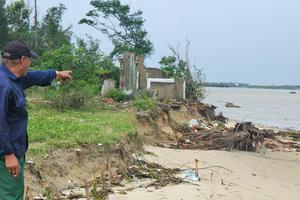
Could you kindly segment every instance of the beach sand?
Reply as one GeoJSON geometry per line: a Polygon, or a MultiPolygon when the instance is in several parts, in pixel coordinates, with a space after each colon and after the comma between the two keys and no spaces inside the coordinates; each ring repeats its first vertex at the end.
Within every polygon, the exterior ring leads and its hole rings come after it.
{"type": "Polygon", "coordinates": [[[131,191],[126,194],[118,194],[110,195],[109,200],[199,200],[203,199],[230,200],[238,200],[242,199],[249,200],[300,200],[300,152],[271,152],[267,150],[260,153],[242,152],[238,151],[234,152],[218,151],[186,150],[180,150],[148,146],[144,149],[152,154],[144,154],[144,159],[150,162],[158,163],[168,168],[193,168],[195,159],[199,160],[199,167],[203,168],[211,166],[221,166],[199,170],[201,181],[167,186],[157,190],[152,188],[149,189],[141,188],[131,191]]]}

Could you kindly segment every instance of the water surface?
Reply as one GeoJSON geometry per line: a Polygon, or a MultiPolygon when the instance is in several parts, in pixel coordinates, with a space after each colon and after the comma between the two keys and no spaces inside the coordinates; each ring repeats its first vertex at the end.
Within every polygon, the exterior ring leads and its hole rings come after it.
{"type": "Polygon", "coordinates": [[[296,130],[300,130],[300,90],[295,90],[296,94],[290,94],[291,90],[262,89],[238,88],[219,88],[207,87],[207,96],[204,100],[204,102],[217,106],[216,113],[221,112],[227,117],[234,120],[239,121],[251,121],[257,124],[268,126],[283,128],[287,128],[296,130]],[[225,107],[226,102],[230,102],[242,107],[238,108],[229,108],[225,107]]]}

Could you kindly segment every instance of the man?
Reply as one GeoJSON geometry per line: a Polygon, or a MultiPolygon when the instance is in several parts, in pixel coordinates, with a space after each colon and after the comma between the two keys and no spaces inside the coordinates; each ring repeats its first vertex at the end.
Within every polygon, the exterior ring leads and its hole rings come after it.
{"type": "Polygon", "coordinates": [[[38,56],[35,52],[31,51],[25,43],[21,41],[15,40],[6,44],[2,53],[2,64],[0,64],[0,200],[22,200],[24,191],[24,162],[25,154],[28,148],[27,126],[28,120],[28,115],[26,107],[26,102],[24,94],[24,90],[33,86],[45,86],[50,85],[55,78],[57,79],[66,80],[71,79],[71,71],[57,71],[53,70],[37,71],[28,71],[32,58],[37,58],[38,56]]]}

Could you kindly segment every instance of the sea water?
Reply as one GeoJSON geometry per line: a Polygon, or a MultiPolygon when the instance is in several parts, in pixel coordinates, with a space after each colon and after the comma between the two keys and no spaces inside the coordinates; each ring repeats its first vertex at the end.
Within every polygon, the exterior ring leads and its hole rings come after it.
{"type": "Polygon", "coordinates": [[[222,88],[206,87],[206,97],[203,102],[217,106],[216,113],[222,112],[225,117],[240,122],[250,121],[256,124],[267,126],[282,128],[286,128],[296,130],[300,130],[300,90],[292,90],[270,89],[235,88],[222,88]],[[225,106],[227,101],[241,107],[239,108],[230,108],[225,106]]]}

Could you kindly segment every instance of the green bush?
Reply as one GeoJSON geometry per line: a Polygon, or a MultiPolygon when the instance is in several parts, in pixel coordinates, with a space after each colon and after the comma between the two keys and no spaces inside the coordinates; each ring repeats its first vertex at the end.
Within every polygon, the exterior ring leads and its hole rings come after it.
{"type": "Polygon", "coordinates": [[[65,94],[61,93],[59,93],[55,98],[51,99],[51,106],[56,109],[61,110],[73,109],[75,110],[83,108],[85,106],[88,99],[85,92],[83,91],[73,91],[65,94]]]}
{"type": "Polygon", "coordinates": [[[58,110],[64,111],[65,110],[71,109],[76,110],[81,109],[86,107],[91,104],[90,103],[97,90],[97,86],[89,84],[84,81],[70,81],[72,82],[68,82],[61,84],[63,85],[56,85],[56,87],[47,93],[47,97],[50,102],[50,106],[58,110]]]}
{"type": "MultiPolygon", "coordinates": [[[[40,63],[39,69],[71,70],[72,70],[72,81],[62,84],[56,84],[59,82],[54,82],[54,89],[48,90],[48,94],[43,95],[49,100],[52,107],[59,110],[91,108],[93,101],[91,101],[95,96],[99,94],[100,85],[104,78],[110,77],[115,80],[119,80],[119,68],[117,68],[110,58],[103,54],[100,49],[99,42],[91,39],[87,42],[80,40],[77,41],[77,45],[64,45],[54,50],[45,52],[40,63]],[[104,76],[101,72],[105,72],[104,76]]],[[[114,92],[112,98],[118,101],[125,100],[126,95],[119,92],[114,92]]]]}
{"type": "Polygon", "coordinates": [[[136,95],[134,102],[134,104],[133,104],[136,109],[141,110],[147,111],[148,110],[155,110],[157,108],[157,104],[156,100],[150,97],[148,92],[146,91],[142,91],[136,95]]]}
{"type": "Polygon", "coordinates": [[[114,100],[120,102],[120,101],[124,101],[127,97],[127,96],[122,90],[116,89],[115,89],[108,91],[108,92],[106,96],[113,99],[114,100]]]}

